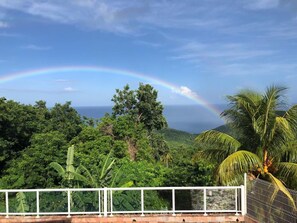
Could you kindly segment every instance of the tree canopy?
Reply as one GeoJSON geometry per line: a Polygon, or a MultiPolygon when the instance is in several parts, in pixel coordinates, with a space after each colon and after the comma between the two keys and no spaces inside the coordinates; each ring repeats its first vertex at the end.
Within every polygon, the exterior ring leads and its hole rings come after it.
{"type": "Polygon", "coordinates": [[[138,90],[130,90],[129,85],[126,85],[123,90],[116,89],[116,93],[111,100],[114,102],[113,111],[113,116],[123,115],[127,115],[133,119],[137,123],[142,123],[146,129],[150,132],[153,130],[159,130],[165,127],[167,127],[167,123],[165,118],[163,115],[163,106],[161,102],[157,101],[158,94],[156,90],[152,86],[148,84],[144,84],[140,83],[138,90]]]}
{"type": "MultiPolygon", "coordinates": [[[[82,118],[69,102],[62,104],[58,103],[49,109],[44,101],[38,101],[33,105],[27,105],[3,98],[0,99],[0,188],[32,188],[75,187],[119,186],[126,185],[144,186],[197,185],[195,184],[206,185],[211,183],[210,172],[211,166],[202,162],[192,162],[190,158],[194,150],[192,143],[193,135],[172,130],[163,129],[168,125],[163,114],[163,106],[157,97],[157,91],[151,86],[147,84],[140,84],[138,90],[131,90],[127,84],[123,90],[117,90],[113,98],[114,103],[113,114],[108,114],[99,120],[91,120],[86,117],[82,118]],[[167,135],[169,131],[174,137],[167,135]],[[181,174],[177,177],[177,172],[181,174]],[[105,168],[109,166],[113,168],[105,168]]],[[[22,195],[18,195],[21,200],[22,195]]]]}

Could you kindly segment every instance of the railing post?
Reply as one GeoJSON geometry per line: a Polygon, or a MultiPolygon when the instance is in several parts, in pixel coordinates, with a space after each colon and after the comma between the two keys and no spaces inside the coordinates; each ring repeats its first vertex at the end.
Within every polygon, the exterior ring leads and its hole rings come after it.
{"type": "Polygon", "coordinates": [[[236,211],[235,215],[239,215],[238,212],[238,191],[237,190],[239,189],[235,188],[235,211],[236,211]]]}
{"type": "Polygon", "coordinates": [[[113,210],[113,192],[114,191],[110,190],[110,216],[113,216],[113,212],[112,214],[113,210]]]}
{"type": "Polygon", "coordinates": [[[103,204],[104,217],[107,217],[107,198],[108,200],[107,193],[107,189],[105,186],[103,193],[104,191],[103,204]]]}
{"type": "Polygon", "coordinates": [[[6,218],[9,218],[9,202],[8,191],[5,191],[5,196],[6,210],[6,218]]]}
{"type": "Polygon", "coordinates": [[[68,206],[68,213],[67,218],[70,218],[71,217],[70,212],[71,214],[71,194],[69,188],[67,190],[68,206]]]}
{"type": "Polygon", "coordinates": [[[205,216],[209,215],[206,213],[207,207],[206,201],[207,203],[206,196],[206,188],[203,189],[204,195],[204,216],[205,216]]]}
{"type": "Polygon", "coordinates": [[[39,215],[40,210],[39,203],[39,190],[37,190],[36,193],[36,215],[37,213],[36,218],[37,218],[41,217],[39,215]]]}
{"type": "Polygon", "coordinates": [[[244,185],[241,186],[241,209],[242,215],[246,215],[247,213],[247,175],[245,172],[244,177],[244,185]]]}
{"type": "Polygon", "coordinates": [[[175,190],[173,187],[172,192],[172,212],[173,212],[172,216],[176,216],[175,211],[175,190]]]}
{"type": "Polygon", "coordinates": [[[144,216],[144,192],[142,188],[141,191],[141,212],[142,212],[141,216],[144,216]]]}
{"type": "Polygon", "coordinates": [[[101,212],[101,195],[100,197],[101,193],[100,194],[101,190],[99,188],[98,193],[98,203],[99,215],[97,216],[102,217],[101,212]]]}

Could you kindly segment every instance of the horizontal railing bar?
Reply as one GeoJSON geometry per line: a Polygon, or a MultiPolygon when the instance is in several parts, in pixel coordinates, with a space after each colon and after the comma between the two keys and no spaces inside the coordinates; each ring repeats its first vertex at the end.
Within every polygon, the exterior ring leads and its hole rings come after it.
{"type": "MultiPolygon", "coordinates": [[[[176,211],[168,210],[147,210],[143,211],[113,211],[112,213],[118,214],[125,213],[157,213],[181,213],[185,212],[189,213],[193,212],[197,213],[202,212],[200,213],[209,212],[226,212],[231,213],[240,212],[240,210],[236,211],[236,210],[204,210],[174,210],[176,211]]],[[[109,214],[111,213],[109,212],[108,212],[109,214]]]]}
{"type": "MultiPolygon", "coordinates": [[[[135,213],[142,213],[142,211],[112,211],[112,214],[119,214],[124,213],[122,214],[135,213]]],[[[111,214],[110,210],[109,212],[106,213],[111,214]]]]}
{"type": "Polygon", "coordinates": [[[27,213],[0,213],[0,215],[36,215],[36,212],[29,212],[27,213]]]}
{"type": "MultiPolygon", "coordinates": [[[[144,213],[206,213],[235,213],[237,212],[233,210],[206,210],[208,211],[200,210],[193,210],[173,211],[164,211],[166,210],[162,211],[118,211],[113,211],[112,214],[128,214],[133,213],[137,214],[144,213]]],[[[34,212],[32,213],[8,213],[10,214],[4,213],[0,213],[0,215],[5,216],[5,215],[14,216],[18,216],[24,215],[29,216],[36,216],[36,213],[34,212]]],[[[45,212],[43,213],[39,213],[39,215],[68,215],[68,212],[45,212]]],[[[104,214],[101,212],[70,212],[69,214],[71,215],[88,214],[104,214]]],[[[109,214],[111,214],[111,212],[106,212],[109,214]]],[[[239,212],[239,213],[242,211],[236,211],[239,212]]]]}
{"type": "Polygon", "coordinates": [[[151,211],[147,210],[143,212],[146,213],[174,213],[172,212],[177,213],[181,213],[185,212],[189,213],[193,212],[197,213],[202,212],[200,213],[209,212],[230,212],[232,213],[237,211],[233,210],[178,210],[172,211],[170,210],[166,211],[168,210],[164,211],[166,210],[161,211],[153,210],[155,211],[149,210],[151,211]]]}
{"type": "Polygon", "coordinates": [[[6,190],[0,189],[0,193],[9,192],[38,192],[36,191],[43,192],[59,192],[76,191],[92,191],[96,192],[98,191],[102,191],[105,189],[103,188],[68,188],[59,188],[55,189],[8,189],[6,190]]]}
{"type": "MultiPolygon", "coordinates": [[[[180,190],[201,190],[205,189],[210,190],[220,190],[237,189],[241,189],[241,186],[208,186],[206,187],[139,187],[119,188],[106,188],[108,190],[115,191],[137,190],[173,190],[171,189],[180,190]]],[[[37,192],[35,191],[44,192],[54,192],[75,191],[103,191],[105,188],[54,188],[52,189],[0,189],[0,193],[9,192],[37,192]]]]}
{"type": "Polygon", "coordinates": [[[107,188],[107,190],[117,191],[130,190],[173,190],[171,189],[180,190],[201,190],[205,189],[210,190],[220,190],[237,189],[241,189],[241,187],[239,186],[210,186],[206,187],[146,187],[122,188],[107,188]]]}
{"type": "MultiPolygon", "coordinates": [[[[36,213],[13,213],[5,214],[1,213],[0,216],[8,216],[6,215],[11,216],[36,216],[36,213]]],[[[90,214],[94,214],[98,215],[101,213],[97,212],[71,212],[70,215],[77,215],[90,214]]],[[[53,213],[49,212],[51,213],[39,213],[39,215],[45,215],[43,216],[48,215],[68,215],[68,212],[61,212],[53,213]]],[[[103,214],[102,212],[101,214],[103,214]]]]}
{"type": "MultiPolygon", "coordinates": [[[[80,214],[103,214],[103,212],[97,212],[99,211],[95,212],[70,212],[71,215],[80,214]]],[[[44,213],[39,213],[42,214],[44,213]]]]}

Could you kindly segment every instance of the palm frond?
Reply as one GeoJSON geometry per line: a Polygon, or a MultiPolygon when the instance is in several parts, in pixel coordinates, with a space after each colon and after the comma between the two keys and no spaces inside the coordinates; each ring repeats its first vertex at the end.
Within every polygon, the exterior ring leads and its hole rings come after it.
{"type": "Polygon", "coordinates": [[[262,96],[258,93],[254,91],[250,90],[244,90],[234,96],[229,96],[227,97],[230,102],[231,106],[232,105],[230,109],[226,110],[222,113],[222,116],[228,117],[232,119],[233,121],[235,117],[239,115],[243,115],[250,118],[254,116],[254,115],[257,111],[259,103],[261,100],[262,96]]]}
{"type": "Polygon", "coordinates": [[[277,117],[276,116],[275,121],[273,129],[272,127],[270,133],[267,137],[266,142],[267,145],[273,149],[274,148],[276,148],[278,150],[287,144],[287,142],[292,141],[294,138],[294,134],[293,130],[290,126],[289,122],[283,117],[277,117]]]}
{"type": "Polygon", "coordinates": [[[202,158],[204,158],[210,161],[217,163],[221,163],[230,153],[224,149],[220,148],[215,148],[213,149],[207,149],[199,151],[193,155],[192,160],[194,161],[198,161],[202,158]]]}
{"type": "Polygon", "coordinates": [[[278,172],[278,174],[284,178],[288,178],[289,176],[293,178],[296,178],[297,176],[297,163],[285,162],[281,162],[277,164],[278,172]]]}
{"type": "Polygon", "coordinates": [[[219,165],[218,170],[218,181],[224,185],[228,185],[228,184],[233,181],[234,177],[240,174],[242,174],[258,169],[256,168],[261,168],[262,170],[262,163],[259,157],[255,154],[248,151],[242,150],[240,150],[230,155],[219,165]]]}
{"type": "Polygon", "coordinates": [[[262,111],[260,113],[264,115],[263,120],[263,130],[262,134],[265,135],[269,129],[269,127],[271,123],[271,119],[274,119],[276,114],[275,113],[280,104],[280,98],[282,95],[281,93],[287,88],[275,86],[270,86],[266,91],[263,97],[262,103],[261,106],[262,111]]]}
{"type": "Polygon", "coordinates": [[[266,174],[268,175],[270,181],[274,186],[274,191],[272,196],[271,197],[271,202],[273,202],[276,196],[279,191],[283,192],[287,197],[289,201],[296,211],[296,206],[294,200],[292,196],[288,190],[280,180],[275,177],[270,173],[266,174]]]}
{"type": "Polygon", "coordinates": [[[283,146],[282,146],[280,151],[279,154],[280,159],[278,159],[282,162],[297,162],[297,140],[292,140],[294,141],[290,141],[283,146]]]}
{"type": "Polygon", "coordinates": [[[233,175],[232,179],[229,180],[228,183],[229,186],[234,186],[243,185],[244,183],[244,174],[240,173],[241,174],[234,174],[234,177],[233,175]]]}
{"type": "Polygon", "coordinates": [[[292,106],[289,110],[288,109],[284,115],[284,118],[287,120],[294,132],[297,132],[297,105],[292,106]]]}
{"type": "Polygon", "coordinates": [[[220,148],[224,149],[230,153],[237,151],[240,148],[241,144],[236,139],[229,135],[225,133],[220,132],[215,130],[210,130],[203,132],[196,137],[195,140],[198,143],[202,144],[206,144],[211,145],[212,148],[220,148]]]}

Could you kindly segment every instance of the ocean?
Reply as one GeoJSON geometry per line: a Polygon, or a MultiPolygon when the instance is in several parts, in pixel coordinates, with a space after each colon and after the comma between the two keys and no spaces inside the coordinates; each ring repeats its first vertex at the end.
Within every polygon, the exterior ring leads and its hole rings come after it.
{"type": "MultiPolygon", "coordinates": [[[[224,122],[219,116],[212,113],[204,107],[200,105],[170,105],[168,106],[164,106],[164,116],[166,117],[169,127],[174,129],[181,130],[187,132],[196,134],[206,130],[212,129],[224,124],[224,122]]],[[[107,113],[112,113],[112,106],[85,106],[83,107],[75,107],[81,116],[86,116],[86,117],[99,119],[103,117],[107,113]]],[[[222,112],[226,107],[226,105],[214,105],[218,110],[222,112]]]]}

